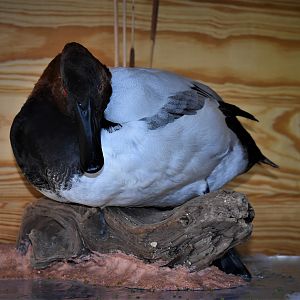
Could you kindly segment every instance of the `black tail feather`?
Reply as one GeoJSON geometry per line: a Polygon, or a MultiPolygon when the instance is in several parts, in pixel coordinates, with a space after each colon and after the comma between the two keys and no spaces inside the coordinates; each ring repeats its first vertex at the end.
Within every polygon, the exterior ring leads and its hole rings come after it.
{"type": "Polygon", "coordinates": [[[245,281],[250,281],[252,277],[251,274],[241,260],[236,250],[232,248],[222,257],[212,263],[222,271],[228,274],[233,274],[242,277],[245,281]]]}
{"type": "Polygon", "coordinates": [[[263,157],[260,161],[260,163],[263,163],[271,166],[275,168],[279,168],[279,166],[264,156],[263,157]]]}
{"type": "Polygon", "coordinates": [[[225,120],[228,127],[235,133],[246,150],[248,155],[248,165],[246,171],[250,169],[254,164],[258,163],[262,163],[267,164],[273,167],[278,168],[278,166],[270,160],[264,156],[249,133],[247,131],[242,125],[236,117],[237,116],[242,116],[252,120],[258,121],[255,117],[249,113],[248,113],[233,105],[223,102],[219,102],[219,108],[225,116],[225,120]]]}
{"type": "Polygon", "coordinates": [[[239,116],[247,118],[254,121],[258,121],[253,115],[245,111],[234,105],[224,102],[219,102],[219,108],[223,113],[226,117],[232,117],[239,116]]]}

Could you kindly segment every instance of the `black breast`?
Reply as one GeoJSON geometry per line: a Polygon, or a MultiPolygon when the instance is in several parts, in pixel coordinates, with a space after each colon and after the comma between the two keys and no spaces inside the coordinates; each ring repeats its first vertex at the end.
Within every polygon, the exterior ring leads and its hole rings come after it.
{"type": "Polygon", "coordinates": [[[28,100],[14,120],[11,128],[10,137],[13,150],[16,160],[23,173],[32,184],[39,189],[44,189],[59,194],[59,189],[69,189],[71,180],[74,175],[80,173],[79,162],[79,150],[76,132],[76,125],[69,116],[63,114],[49,101],[33,98],[28,100]]]}

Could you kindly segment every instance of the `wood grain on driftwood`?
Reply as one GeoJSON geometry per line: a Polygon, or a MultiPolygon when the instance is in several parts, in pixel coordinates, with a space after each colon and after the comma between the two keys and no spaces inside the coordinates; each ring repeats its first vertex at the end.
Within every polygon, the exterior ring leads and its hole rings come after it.
{"type": "Polygon", "coordinates": [[[87,207],[81,205],[60,203],[44,198],[40,199],[26,208],[17,244],[18,249],[25,255],[30,243],[33,249],[31,260],[34,268],[43,268],[55,261],[66,260],[95,251],[102,253],[107,253],[118,250],[133,255],[147,262],[155,262],[160,261],[164,264],[171,266],[178,264],[187,266],[199,270],[209,265],[231,248],[239,244],[249,237],[252,231],[252,221],[254,217],[254,211],[244,195],[240,193],[227,191],[218,192],[195,198],[178,207],[168,209],[146,208],[130,208],[108,207],[103,209],[87,207]]]}

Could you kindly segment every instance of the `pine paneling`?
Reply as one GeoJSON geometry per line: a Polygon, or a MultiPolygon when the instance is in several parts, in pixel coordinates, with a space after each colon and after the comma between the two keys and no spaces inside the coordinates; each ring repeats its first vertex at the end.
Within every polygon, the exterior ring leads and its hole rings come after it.
{"type": "MultiPolygon", "coordinates": [[[[216,90],[226,100],[252,113],[259,119],[260,123],[242,120],[251,133],[266,156],[281,166],[279,170],[257,165],[248,173],[236,179],[229,187],[246,193],[252,202],[256,212],[255,227],[253,238],[241,248],[244,252],[251,253],[261,252],[269,254],[300,254],[300,185],[300,157],[299,153],[300,117],[300,1],[261,1],[257,0],[217,1],[195,1],[171,0],[161,2],[154,60],[154,67],[173,71],[205,82],[216,90]]],[[[62,48],[66,42],[77,41],[84,44],[103,62],[108,65],[113,65],[113,1],[67,1],[8,0],[0,2],[0,204],[0,241],[10,242],[15,240],[24,206],[38,195],[21,177],[15,165],[9,142],[9,129],[13,118],[23,104],[41,73],[48,63],[62,48]]],[[[136,1],[136,62],[138,66],[149,66],[150,58],[150,33],[151,1],[136,1]]]]}

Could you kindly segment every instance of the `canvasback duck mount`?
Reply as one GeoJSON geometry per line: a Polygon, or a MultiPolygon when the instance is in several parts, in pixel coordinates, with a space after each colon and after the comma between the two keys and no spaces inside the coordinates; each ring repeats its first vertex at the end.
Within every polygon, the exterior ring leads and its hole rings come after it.
{"type": "Polygon", "coordinates": [[[98,60],[84,47],[77,43],[69,43],[49,64],[38,81],[28,99],[13,121],[10,134],[11,143],[16,160],[20,168],[30,183],[43,194],[52,199],[62,202],[72,202],[95,207],[116,206],[174,206],[179,205],[195,196],[217,190],[238,175],[248,171],[255,163],[265,163],[274,167],[278,167],[263,155],[248,132],[243,127],[235,116],[256,120],[252,115],[231,104],[224,102],[219,95],[206,85],[172,73],[154,69],[130,68],[108,68],[98,60]]]}

